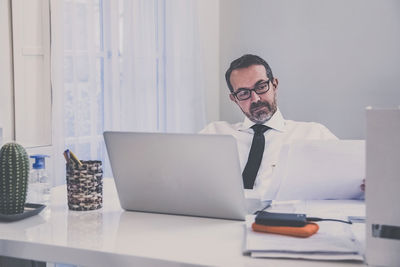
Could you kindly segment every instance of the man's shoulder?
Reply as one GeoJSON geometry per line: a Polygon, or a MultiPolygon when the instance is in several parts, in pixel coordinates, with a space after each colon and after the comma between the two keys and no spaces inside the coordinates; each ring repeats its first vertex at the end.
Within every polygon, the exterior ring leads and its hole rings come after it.
{"type": "Polygon", "coordinates": [[[216,121],[208,124],[205,128],[200,131],[200,133],[203,133],[208,134],[206,133],[213,134],[225,134],[230,132],[231,131],[235,131],[239,129],[242,124],[241,122],[239,123],[232,124],[226,121],[216,121]]]}
{"type": "Polygon", "coordinates": [[[285,120],[285,124],[289,127],[296,127],[313,128],[326,128],[323,124],[316,122],[311,122],[299,121],[289,120],[285,120]]]}
{"type": "Polygon", "coordinates": [[[285,125],[286,131],[290,132],[297,135],[304,135],[304,137],[314,138],[321,139],[337,139],[337,137],[324,125],[320,123],[316,122],[292,121],[294,120],[285,120],[285,125]]]}

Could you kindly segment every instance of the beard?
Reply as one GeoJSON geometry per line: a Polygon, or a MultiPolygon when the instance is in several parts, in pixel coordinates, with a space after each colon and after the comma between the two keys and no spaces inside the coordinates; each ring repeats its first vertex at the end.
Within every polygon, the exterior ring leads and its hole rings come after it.
{"type": "Polygon", "coordinates": [[[276,99],[275,99],[270,103],[265,101],[260,101],[251,104],[249,112],[245,112],[243,111],[246,116],[253,122],[257,124],[262,124],[269,120],[277,110],[276,99]]]}

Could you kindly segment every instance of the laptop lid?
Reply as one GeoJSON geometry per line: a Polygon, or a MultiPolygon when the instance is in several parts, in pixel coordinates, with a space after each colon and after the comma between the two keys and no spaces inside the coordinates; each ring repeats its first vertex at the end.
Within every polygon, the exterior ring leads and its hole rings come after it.
{"type": "Polygon", "coordinates": [[[104,132],[104,137],[120,202],[122,208],[126,210],[208,217],[238,220],[244,220],[246,213],[243,185],[240,169],[236,141],[232,136],[216,135],[187,134],[144,133],[128,132],[104,132]]]}

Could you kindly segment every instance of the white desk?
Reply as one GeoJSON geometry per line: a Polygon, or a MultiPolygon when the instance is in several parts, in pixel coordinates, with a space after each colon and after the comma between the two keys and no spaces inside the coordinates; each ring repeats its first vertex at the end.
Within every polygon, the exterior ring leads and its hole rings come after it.
{"type": "Polygon", "coordinates": [[[360,263],[308,261],[296,260],[268,259],[254,259],[241,254],[244,235],[244,222],[136,212],[124,212],[120,207],[113,180],[105,178],[104,187],[104,208],[94,211],[69,211],[66,202],[66,186],[60,186],[52,189],[51,205],[38,215],[21,221],[10,223],[0,223],[0,255],[51,262],[66,263],[87,266],[185,266],[211,265],[216,266],[294,266],[298,267],[305,266],[364,266],[360,263]]]}

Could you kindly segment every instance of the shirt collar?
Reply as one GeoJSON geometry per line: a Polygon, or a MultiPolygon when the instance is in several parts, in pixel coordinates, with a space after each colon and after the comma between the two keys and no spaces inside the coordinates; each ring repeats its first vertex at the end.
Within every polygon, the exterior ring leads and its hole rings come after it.
{"type": "MultiPolygon", "coordinates": [[[[285,131],[285,121],[278,107],[277,109],[273,116],[267,121],[263,124],[271,128],[272,129],[277,130],[283,132],[285,131]]],[[[244,131],[250,130],[248,129],[255,124],[255,123],[250,120],[246,117],[245,118],[242,124],[242,126],[238,129],[244,131]]]]}

